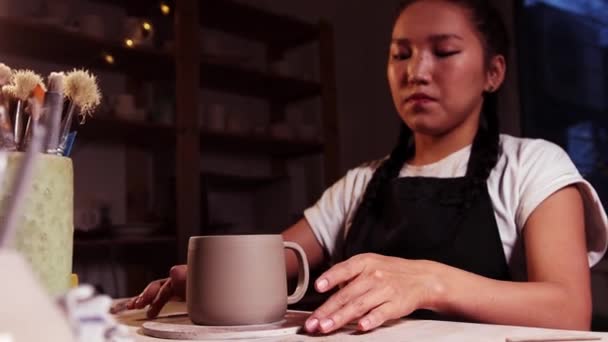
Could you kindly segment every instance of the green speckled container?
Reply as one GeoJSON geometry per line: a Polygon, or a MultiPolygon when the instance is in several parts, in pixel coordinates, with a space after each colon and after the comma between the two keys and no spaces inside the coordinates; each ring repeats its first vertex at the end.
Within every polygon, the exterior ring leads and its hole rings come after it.
{"type": "MultiPolygon", "coordinates": [[[[39,278],[42,284],[53,296],[65,293],[69,288],[72,269],[73,241],[73,168],[71,159],[47,154],[39,154],[35,165],[31,187],[27,193],[22,214],[19,219],[15,244],[15,248],[22,253],[31,265],[34,272],[39,278]]],[[[7,171],[0,190],[0,208],[5,208],[5,204],[10,195],[16,175],[24,158],[24,154],[19,152],[9,153],[7,171]]]]}

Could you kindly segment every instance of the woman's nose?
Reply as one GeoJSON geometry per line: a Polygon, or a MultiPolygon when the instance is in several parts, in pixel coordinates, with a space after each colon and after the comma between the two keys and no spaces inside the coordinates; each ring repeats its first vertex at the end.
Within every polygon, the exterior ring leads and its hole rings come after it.
{"type": "Polygon", "coordinates": [[[427,54],[423,53],[420,53],[413,55],[408,64],[407,69],[407,82],[410,84],[427,84],[431,81],[431,77],[432,59],[427,54]]]}

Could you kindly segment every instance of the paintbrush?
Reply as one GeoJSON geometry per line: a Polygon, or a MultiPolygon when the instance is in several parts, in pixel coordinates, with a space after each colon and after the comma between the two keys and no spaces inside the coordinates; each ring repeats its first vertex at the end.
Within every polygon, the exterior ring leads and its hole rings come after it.
{"type": "Polygon", "coordinates": [[[14,73],[10,84],[3,87],[3,91],[17,99],[17,104],[14,117],[14,138],[16,146],[19,147],[22,141],[24,132],[23,130],[24,110],[25,103],[37,85],[43,84],[42,79],[39,75],[30,70],[16,70],[14,73]]]}
{"type": "Polygon", "coordinates": [[[45,96],[44,105],[44,121],[48,131],[47,134],[47,138],[43,148],[49,153],[56,153],[59,146],[60,133],[64,99],[64,92],[65,74],[53,72],[48,77],[48,90],[45,96]]]}
{"type": "Polygon", "coordinates": [[[101,96],[97,82],[96,77],[85,70],[73,70],[66,75],[65,80],[65,96],[69,101],[67,113],[61,124],[60,141],[58,152],[62,154],[65,150],[68,136],[76,108],[78,108],[80,117],[80,124],[84,124],[87,116],[91,116],[95,108],[100,104],[101,96]]]}
{"type": "MultiPolygon", "coordinates": [[[[13,128],[9,112],[9,105],[8,96],[2,91],[0,91],[0,149],[6,151],[16,151],[16,146],[14,140],[13,128]]],[[[0,90],[12,80],[12,71],[9,67],[2,63],[0,63],[0,90]]]]}
{"type": "Polygon", "coordinates": [[[32,130],[38,125],[32,124],[32,122],[36,123],[39,122],[44,113],[42,109],[46,92],[43,84],[38,84],[32,92],[32,96],[29,97],[27,101],[28,105],[25,110],[30,114],[28,118],[23,139],[20,148],[21,150],[25,151],[32,137],[32,130]]]}

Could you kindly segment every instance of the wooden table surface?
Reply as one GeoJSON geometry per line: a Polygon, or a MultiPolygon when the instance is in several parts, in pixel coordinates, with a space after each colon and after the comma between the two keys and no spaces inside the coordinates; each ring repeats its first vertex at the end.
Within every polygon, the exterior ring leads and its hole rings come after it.
{"type": "MultiPolygon", "coordinates": [[[[495,325],[423,320],[413,320],[403,319],[389,326],[379,328],[369,333],[361,334],[352,329],[344,329],[330,335],[320,336],[311,336],[300,334],[271,338],[256,339],[255,341],[279,341],[290,342],[313,341],[395,341],[404,342],[408,341],[425,342],[458,341],[477,342],[510,342],[587,341],[608,341],[608,333],[602,332],[584,332],[495,325]]],[[[168,341],[143,335],[141,331],[141,325],[147,321],[143,310],[124,312],[115,316],[119,322],[128,326],[137,342],[168,341]]],[[[170,302],[163,310],[159,317],[186,312],[185,302],[170,302]]]]}

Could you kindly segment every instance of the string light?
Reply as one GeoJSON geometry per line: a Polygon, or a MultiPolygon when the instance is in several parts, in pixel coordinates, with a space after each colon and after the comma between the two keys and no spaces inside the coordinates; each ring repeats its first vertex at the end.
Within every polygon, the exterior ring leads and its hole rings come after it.
{"type": "Polygon", "coordinates": [[[134,41],[132,39],[128,38],[124,40],[124,42],[126,46],[130,48],[134,46],[134,41]]]}
{"type": "Polygon", "coordinates": [[[163,15],[169,15],[171,11],[171,10],[170,6],[166,3],[165,2],[161,2],[160,7],[160,9],[163,15]]]}
{"type": "Polygon", "coordinates": [[[111,65],[112,65],[116,62],[115,61],[114,57],[110,54],[105,53],[104,56],[104,58],[105,62],[111,65]]]}
{"type": "Polygon", "coordinates": [[[147,31],[151,31],[152,30],[152,26],[149,22],[145,21],[142,24],[143,29],[147,31]]]}

